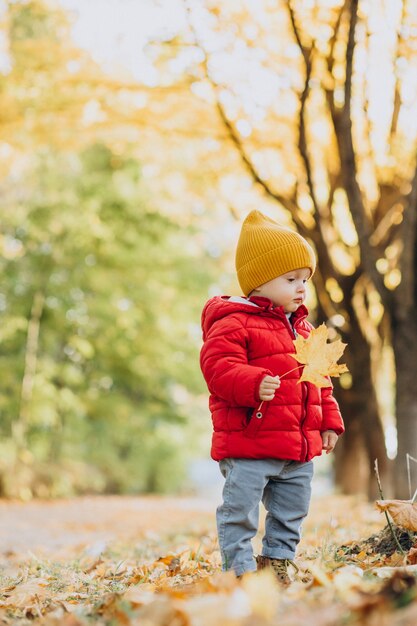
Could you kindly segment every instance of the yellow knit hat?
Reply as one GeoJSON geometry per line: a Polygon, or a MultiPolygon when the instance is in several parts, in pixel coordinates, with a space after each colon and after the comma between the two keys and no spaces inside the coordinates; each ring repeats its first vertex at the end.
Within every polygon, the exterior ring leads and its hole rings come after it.
{"type": "Polygon", "coordinates": [[[307,267],[314,273],[316,265],[315,253],[312,248],[302,236],[291,230],[280,225],[258,211],[254,210],[250,212],[243,223],[236,251],[236,267],[239,283],[244,294],[247,295],[254,289],[274,278],[293,270],[307,267]]]}

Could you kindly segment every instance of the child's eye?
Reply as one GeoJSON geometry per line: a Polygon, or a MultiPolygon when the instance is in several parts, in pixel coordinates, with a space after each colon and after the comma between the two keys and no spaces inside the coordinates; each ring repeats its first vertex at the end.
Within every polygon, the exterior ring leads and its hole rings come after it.
{"type": "Polygon", "coordinates": [[[288,282],[292,283],[292,281],[293,283],[295,279],[293,278],[288,278],[288,282]]]}

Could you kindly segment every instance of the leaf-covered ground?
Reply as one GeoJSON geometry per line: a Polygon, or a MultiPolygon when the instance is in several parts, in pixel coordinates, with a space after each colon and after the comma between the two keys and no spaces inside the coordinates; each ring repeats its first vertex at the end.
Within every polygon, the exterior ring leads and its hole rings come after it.
{"type": "Polygon", "coordinates": [[[0,624],[39,624],[72,626],[116,624],[150,626],[250,626],[296,626],[307,623],[311,626],[361,625],[374,626],[415,626],[417,622],[417,565],[404,565],[404,555],[393,548],[390,536],[384,531],[385,519],[373,506],[353,498],[334,497],[315,500],[306,524],[297,562],[307,573],[285,590],[278,587],[270,572],[264,572],[237,581],[233,575],[220,572],[214,517],[215,503],[199,499],[98,497],[52,502],[0,502],[0,624]]]}

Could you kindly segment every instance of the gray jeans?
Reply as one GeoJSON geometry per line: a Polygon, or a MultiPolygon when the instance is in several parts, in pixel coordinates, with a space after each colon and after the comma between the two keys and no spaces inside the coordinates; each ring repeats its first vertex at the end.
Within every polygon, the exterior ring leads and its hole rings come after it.
{"type": "Polygon", "coordinates": [[[228,458],[220,461],[219,467],[226,480],[223,491],[223,503],[217,508],[217,525],[219,542],[222,558],[223,571],[233,569],[238,576],[246,572],[257,570],[251,542],[257,531],[259,519],[259,504],[262,500],[267,512],[262,552],[264,556],[281,559],[293,559],[300,539],[301,524],[308,511],[311,493],[311,481],[313,474],[313,465],[311,461],[306,463],[277,459],[258,459],[228,458]]]}

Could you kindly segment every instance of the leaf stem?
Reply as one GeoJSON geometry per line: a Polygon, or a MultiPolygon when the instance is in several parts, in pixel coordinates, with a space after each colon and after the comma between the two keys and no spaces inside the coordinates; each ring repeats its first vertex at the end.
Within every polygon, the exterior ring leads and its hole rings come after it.
{"type": "MultiPolygon", "coordinates": [[[[400,551],[402,555],[406,555],[396,535],[394,530],[390,519],[386,510],[385,509],[384,513],[389,527],[396,544],[400,551]]],[[[384,500],[384,495],[383,495],[378,466],[378,459],[375,459],[374,466],[376,476],[381,500],[384,500]]]]}
{"type": "Polygon", "coordinates": [[[295,367],[281,375],[280,374],[280,379],[281,379],[288,374],[294,371],[303,367],[304,367],[304,365],[300,365],[296,367],[295,367]]]}

